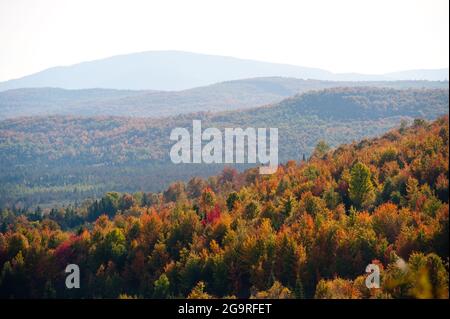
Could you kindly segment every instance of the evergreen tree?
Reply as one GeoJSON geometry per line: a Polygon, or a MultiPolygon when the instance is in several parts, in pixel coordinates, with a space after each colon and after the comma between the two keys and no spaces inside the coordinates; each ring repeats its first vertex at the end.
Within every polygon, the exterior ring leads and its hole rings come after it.
{"type": "Polygon", "coordinates": [[[366,208],[371,205],[375,197],[374,188],[371,179],[371,174],[369,168],[361,162],[357,162],[353,167],[351,171],[351,177],[349,187],[349,195],[352,202],[357,209],[362,209],[366,208]]]}

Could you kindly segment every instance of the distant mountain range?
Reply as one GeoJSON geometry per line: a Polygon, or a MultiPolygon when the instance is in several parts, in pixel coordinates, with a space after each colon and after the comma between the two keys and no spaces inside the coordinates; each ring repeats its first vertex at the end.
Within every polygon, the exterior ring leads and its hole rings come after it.
{"type": "Polygon", "coordinates": [[[123,55],[66,66],[53,67],[40,72],[16,79],[0,83],[0,91],[19,88],[44,87],[53,87],[71,89],[101,88],[127,90],[183,90],[225,81],[257,77],[271,77],[275,76],[335,81],[382,81],[405,80],[427,80],[440,81],[449,79],[449,69],[423,70],[415,70],[377,75],[356,74],[356,73],[337,74],[321,69],[240,59],[229,57],[209,55],[177,51],[150,51],[123,55]]]}
{"type": "Polygon", "coordinates": [[[362,81],[356,82],[338,81],[305,80],[292,78],[272,77],[265,77],[223,82],[207,86],[179,91],[123,90],[105,89],[90,89],[70,90],[58,88],[28,88],[16,89],[0,92],[0,120],[22,116],[72,115],[77,116],[122,116],[145,117],[162,117],[197,112],[217,112],[244,109],[275,103],[292,96],[312,90],[317,90],[338,87],[359,87],[363,86],[378,87],[388,87],[397,89],[416,88],[448,88],[448,82],[434,81],[362,81]]]}

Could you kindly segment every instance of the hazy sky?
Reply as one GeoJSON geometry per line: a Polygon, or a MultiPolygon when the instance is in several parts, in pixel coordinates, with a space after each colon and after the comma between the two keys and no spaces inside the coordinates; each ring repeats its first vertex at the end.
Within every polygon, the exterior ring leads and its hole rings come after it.
{"type": "Polygon", "coordinates": [[[143,1],[133,0],[0,0],[0,81],[33,73],[52,66],[72,64],[119,54],[150,50],[180,50],[223,55],[322,68],[335,72],[381,73],[408,69],[448,67],[449,53],[449,0],[276,0],[272,1],[256,0],[178,0],[143,1]]]}

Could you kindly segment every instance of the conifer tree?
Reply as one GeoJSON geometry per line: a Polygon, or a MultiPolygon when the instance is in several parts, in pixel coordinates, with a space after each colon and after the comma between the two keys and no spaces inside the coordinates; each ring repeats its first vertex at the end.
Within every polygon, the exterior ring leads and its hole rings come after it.
{"type": "Polygon", "coordinates": [[[357,162],[353,167],[351,171],[351,177],[349,187],[349,195],[352,202],[357,209],[363,209],[368,207],[373,201],[375,196],[374,189],[371,179],[371,174],[369,168],[361,162],[357,162]]]}

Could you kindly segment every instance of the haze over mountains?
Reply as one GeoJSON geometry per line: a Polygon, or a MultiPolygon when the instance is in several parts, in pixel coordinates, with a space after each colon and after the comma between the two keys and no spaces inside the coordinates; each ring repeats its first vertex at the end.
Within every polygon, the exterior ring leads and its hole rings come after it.
{"type": "Polygon", "coordinates": [[[126,90],[183,90],[225,81],[258,77],[271,77],[276,76],[335,81],[382,81],[405,80],[427,80],[440,81],[449,79],[449,69],[423,70],[413,70],[377,75],[370,75],[351,73],[337,74],[321,69],[241,59],[236,58],[201,54],[177,51],[150,51],[123,55],[66,66],[53,67],[21,78],[0,83],[0,91],[19,88],[44,87],[53,87],[71,89],[104,88],[126,90]]]}
{"type": "Polygon", "coordinates": [[[366,81],[351,82],[345,81],[326,81],[276,77],[264,77],[223,82],[207,86],[179,91],[121,90],[107,89],[91,89],[71,90],[56,88],[30,88],[16,89],[0,92],[0,120],[22,116],[70,115],[77,116],[121,116],[144,117],[160,117],[199,112],[217,112],[244,109],[275,103],[292,96],[312,90],[317,90],[336,87],[359,87],[363,86],[378,87],[387,87],[399,89],[416,88],[448,88],[448,82],[434,81],[366,81]]]}

